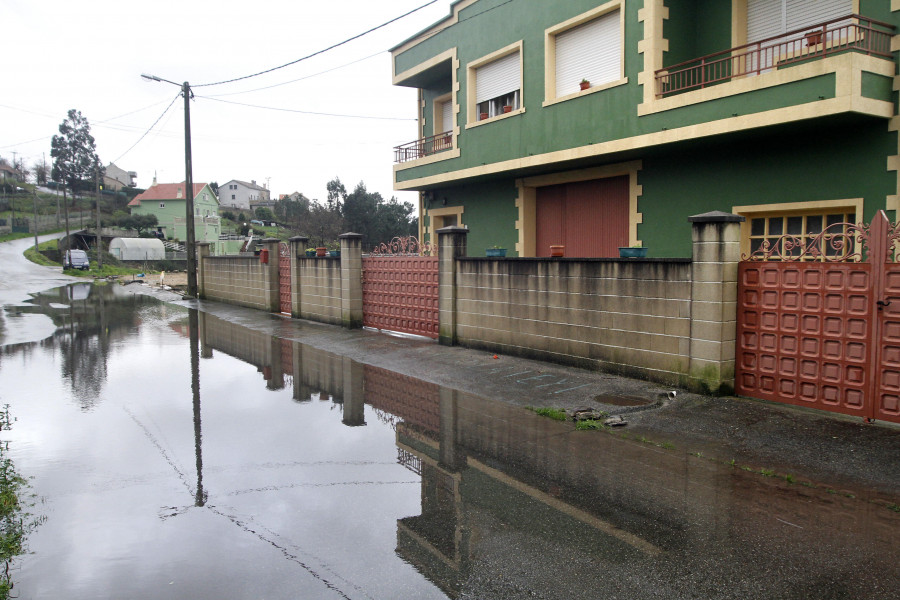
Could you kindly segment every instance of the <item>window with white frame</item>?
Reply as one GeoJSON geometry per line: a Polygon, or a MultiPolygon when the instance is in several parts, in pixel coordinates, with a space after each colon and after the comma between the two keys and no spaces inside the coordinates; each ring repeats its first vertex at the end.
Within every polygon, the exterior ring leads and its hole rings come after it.
{"type": "Polygon", "coordinates": [[[555,97],[565,96],[581,91],[581,81],[588,81],[591,87],[599,86],[622,79],[622,32],[620,14],[621,9],[617,8],[596,18],[553,35],[551,42],[555,47],[555,97]]]}
{"type": "Polygon", "coordinates": [[[479,66],[474,70],[475,84],[475,102],[476,120],[483,120],[519,109],[521,105],[521,55],[519,49],[486,64],[479,66]]]}
{"type": "Polygon", "coordinates": [[[166,208],[165,207],[165,203],[164,202],[160,202],[159,204],[159,208],[162,209],[166,208]]]}

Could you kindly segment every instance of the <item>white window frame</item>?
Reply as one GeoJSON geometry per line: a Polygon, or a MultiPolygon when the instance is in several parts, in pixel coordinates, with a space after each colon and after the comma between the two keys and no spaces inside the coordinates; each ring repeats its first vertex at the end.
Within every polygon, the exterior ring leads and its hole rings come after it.
{"type": "Polygon", "coordinates": [[[544,48],[545,52],[545,97],[542,107],[627,84],[629,79],[625,76],[625,33],[624,0],[613,0],[545,30],[544,48]],[[619,21],[620,63],[620,78],[561,96],[557,96],[556,73],[557,68],[556,45],[557,36],[582,25],[618,10],[619,21]]]}
{"type": "Polygon", "coordinates": [[[159,208],[162,209],[166,208],[165,207],[165,202],[160,202],[159,204],[159,208]]]}
{"type": "Polygon", "coordinates": [[[524,97],[523,41],[520,40],[512,44],[467,64],[467,120],[466,129],[493,122],[521,114],[525,112],[524,97]],[[479,120],[479,114],[476,101],[477,73],[478,69],[517,52],[519,59],[519,85],[518,96],[519,106],[510,112],[493,115],[484,120],[479,120]]]}

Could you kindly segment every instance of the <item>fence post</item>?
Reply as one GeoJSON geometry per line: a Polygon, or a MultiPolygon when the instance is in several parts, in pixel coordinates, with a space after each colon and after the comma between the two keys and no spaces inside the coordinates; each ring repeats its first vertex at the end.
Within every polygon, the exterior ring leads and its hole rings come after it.
{"type": "Polygon", "coordinates": [[[198,298],[205,299],[206,275],[206,269],[205,264],[206,260],[210,255],[210,242],[196,242],[198,257],[197,263],[198,267],[198,298]]]}
{"type": "Polygon", "coordinates": [[[290,265],[291,281],[291,313],[293,318],[301,318],[301,274],[299,268],[300,264],[298,259],[301,255],[305,255],[305,251],[308,246],[309,238],[304,236],[289,237],[291,266],[290,265]]]}
{"type": "Polygon", "coordinates": [[[262,266],[264,273],[264,293],[266,294],[265,303],[266,309],[270,312],[280,312],[280,287],[279,264],[279,246],[280,240],[276,238],[265,238],[263,242],[264,249],[268,251],[268,263],[262,266]]]}
{"type": "Polygon", "coordinates": [[[438,340],[441,345],[451,346],[457,344],[457,318],[456,311],[457,289],[457,280],[456,259],[467,256],[467,235],[469,231],[466,227],[451,226],[437,230],[438,242],[439,273],[438,277],[439,291],[439,336],[438,340]]]}
{"type": "Polygon", "coordinates": [[[743,216],[717,211],[689,217],[692,227],[692,258],[690,368],[690,377],[707,392],[717,394],[731,394],[734,390],[736,339],[737,276],[740,257],[740,223],[745,220],[743,216]]]}
{"type": "Polygon", "coordinates": [[[363,324],[362,262],[362,247],[361,242],[363,235],[355,233],[344,233],[339,236],[341,248],[340,264],[341,274],[341,317],[342,325],[347,328],[361,328],[363,324]]]}

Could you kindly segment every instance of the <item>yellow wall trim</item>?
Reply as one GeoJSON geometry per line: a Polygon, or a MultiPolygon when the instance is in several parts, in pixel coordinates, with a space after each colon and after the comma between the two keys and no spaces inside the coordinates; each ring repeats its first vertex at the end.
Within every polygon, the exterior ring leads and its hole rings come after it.
{"type": "Polygon", "coordinates": [[[466,128],[482,123],[490,122],[524,112],[525,106],[523,41],[520,40],[470,62],[466,65],[467,93],[466,103],[467,107],[467,121],[466,128]],[[516,52],[519,54],[519,80],[520,84],[519,98],[520,108],[510,113],[502,114],[479,122],[476,106],[476,70],[480,67],[516,52]]]}
{"type": "Polygon", "coordinates": [[[669,9],[663,5],[663,0],[645,0],[644,8],[638,10],[638,20],[644,24],[643,40],[638,42],[638,52],[643,54],[643,69],[638,76],[638,84],[643,88],[643,102],[648,103],[653,101],[656,95],[655,72],[663,67],[663,53],[669,49],[669,41],[663,37],[664,31],[664,22],[669,16],[669,9]]]}
{"type": "MultiPolygon", "coordinates": [[[[453,215],[457,216],[457,225],[461,227],[465,226],[462,220],[462,216],[464,212],[464,206],[454,206],[450,207],[433,209],[427,209],[426,213],[428,218],[428,224],[423,233],[432,236],[431,243],[434,246],[438,240],[433,239],[433,232],[442,227],[437,223],[435,219],[453,215]]],[[[424,235],[423,237],[419,239],[424,239],[424,235]]]]}

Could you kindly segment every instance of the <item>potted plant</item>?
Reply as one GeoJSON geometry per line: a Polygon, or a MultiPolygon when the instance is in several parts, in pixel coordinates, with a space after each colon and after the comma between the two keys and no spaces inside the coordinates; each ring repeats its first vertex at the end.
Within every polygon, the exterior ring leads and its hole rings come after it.
{"type": "Polygon", "coordinates": [[[641,258],[646,257],[648,249],[642,246],[643,245],[639,242],[629,247],[619,247],[619,252],[620,258],[641,258]]]}
{"type": "Polygon", "coordinates": [[[563,257],[565,254],[565,245],[550,245],[550,257],[563,257]]]}
{"type": "Polygon", "coordinates": [[[507,249],[495,245],[485,250],[487,257],[506,257],[507,249]]]}
{"type": "Polygon", "coordinates": [[[503,108],[503,113],[509,113],[511,112],[513,107],[510,105],[504,105],[503,108]]]}
{"type": "Polygon", "coordinates": [[[490,114],[486,112],[482,112],[481,114],[480,112],[480,119],[478,120],[484,120],[488,119],[489,115],[490,114]]]}
{"type": "Polygon", "coordinates": [[[327,248],[324,246],[319,246],[315,248],[315,253],[316,257],[325,257],[327,252],[327,248]]]}
{"type": "Polygon", "coordinates": [[[580,89],[583,90],[589,89],[591,85],[589,81],[586,79],[582,79],[580,83],[580,89]]]}
{"type": "Polygon", "coordinates": [[[316,249],[314,248],[307,248],[305,251],[305,256],[310,258],[316,256],[316,249]]]}
{"type": "Polygon", "coordinates": [[[819,29],[815,31],[807,32],[804,36],[808,47],[814,46],[818,45],[821,41],[822,37],[822,33],[819,29]]]}
{"type": "Polygon", "coordinates": [[[340,257],[341,252],[339,243],[333,242],[326,245],[328,252],[328,256],[333,257],[340,257]]]}

